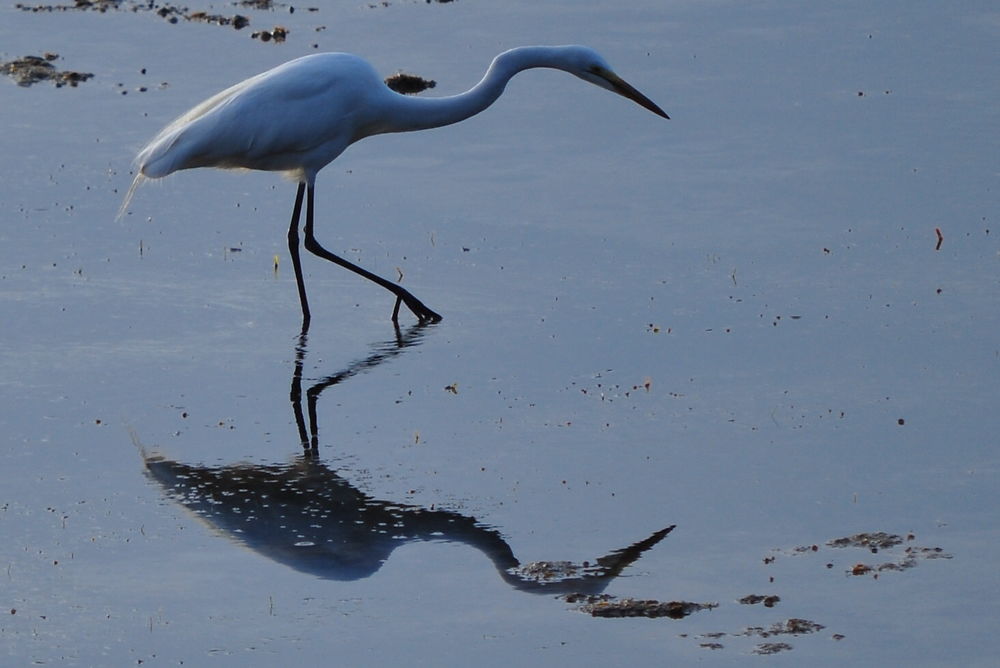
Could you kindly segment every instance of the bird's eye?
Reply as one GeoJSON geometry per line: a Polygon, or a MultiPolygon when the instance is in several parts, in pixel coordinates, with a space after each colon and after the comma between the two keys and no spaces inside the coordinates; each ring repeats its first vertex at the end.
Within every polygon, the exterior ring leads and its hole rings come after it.
{"type": "Polygon", "coordinates": [[[596,65],[591,65],[588,69],[588,73],[594,76],[598,77],[605,80],[608,74],[608,69],[600,65],[594,64],[596,65]]]}

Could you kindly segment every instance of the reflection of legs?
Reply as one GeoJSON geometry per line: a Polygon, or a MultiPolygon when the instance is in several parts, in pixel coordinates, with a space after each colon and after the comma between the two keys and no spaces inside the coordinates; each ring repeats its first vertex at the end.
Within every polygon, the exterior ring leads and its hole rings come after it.
{"type": "Polygon", "coordinates": [[[296,280],[303,316],[302,332],[308,329],[311,317],[303,279],[299,251],[298,223],[300,218],[305,184],[300,182],[298,189],[288,233],[288,244],[296,280]]]}
{"type": "Polygon", "coordinates": [[[305,327],[300,334],[298,344],[295,350],[295,361],[290,392],[290,398],[304,455],[308,457],[317,454],[318,446],[315,427],[312,428],[313,436],[311,440],[306,429],[305,419],[302,407],[302,376],[307,343],[307,333],[305,327]]]}
{"type": "MultiPolygon", "coordinates": [[[[307,189],[307,202],[305,232],[305,244],[306,249],[318,256],[333,262],[362,276],[385,288],[397,296],[397,302],[393,314],[393,322],[397,320],[400,299],[410,309],[421,323],[428,322],[437,322],[441,320],[441,316],[427,307],[423,303],[402,287],[364,269],[326,250],[316,239],[313,232],[314,212],[314,187],[310,184],[307,189]]],[[[307,312],[304,288],[300,281],[301,296],[305,314],[307,312]]],[[[304,184],[300,184],[300,195],[304,184]]]]}

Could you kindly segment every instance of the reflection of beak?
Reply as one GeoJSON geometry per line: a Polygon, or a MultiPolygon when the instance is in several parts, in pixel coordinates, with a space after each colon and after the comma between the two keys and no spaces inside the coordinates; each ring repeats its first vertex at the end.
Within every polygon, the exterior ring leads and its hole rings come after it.
{"type": "Polygon", "coordinates": [[[613,72],[604,69],[600,69],[593,73],[607,81],[610,85],[613,91],[633,101],[654,113],[664,118],[669,119],[669,117],[661,108],[640,92],[613,72]]]}

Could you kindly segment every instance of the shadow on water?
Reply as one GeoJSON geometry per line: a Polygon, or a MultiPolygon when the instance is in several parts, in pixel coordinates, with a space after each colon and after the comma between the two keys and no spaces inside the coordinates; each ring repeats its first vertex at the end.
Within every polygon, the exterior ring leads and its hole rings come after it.
{"type": "Polygon", "coordinates": [[[600,593],[626,568],[673,530],[672,525],[628,546],[612,551],[592,563],[548,562],[521,563],[499,531],[465,514],[375,498],[362,491],[318,459],[317,400],[323,391],[387,361],[420,344],[429,326],[416,325],[387,342],[373,346],[372,354],[310,385],[303,394],[302,377],[307,348],[306,333],[298,341],[290,396],[303,452],[291,463],[263,465],[242,464],[214,467],[186,464],[143,452],[147,472],[172,498],[224,535],[279,563],[325,579],[345,581],[363,579],[377,572],[397,547],[411,542],[442,541],[464,544],[478,549],[492,561],[502,579],[517,590],[539,593],[600,593]]]}

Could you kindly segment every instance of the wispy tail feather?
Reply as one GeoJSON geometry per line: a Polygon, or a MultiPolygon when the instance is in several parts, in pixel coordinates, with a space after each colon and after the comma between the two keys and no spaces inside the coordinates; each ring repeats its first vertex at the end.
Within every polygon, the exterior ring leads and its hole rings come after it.
{"type": "Polygon", "coordinates": [[[141,170],[137,169],[136,175],[126,194],[123,202],[116,216],[115,220],[117,221],[121,219],[125,213],[138,186],[146,179],[141,170]]]}

